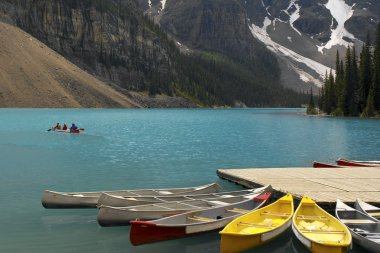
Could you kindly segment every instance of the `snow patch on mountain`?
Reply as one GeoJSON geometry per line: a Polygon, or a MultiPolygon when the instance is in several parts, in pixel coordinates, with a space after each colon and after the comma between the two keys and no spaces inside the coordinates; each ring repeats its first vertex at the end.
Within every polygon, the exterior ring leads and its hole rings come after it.
{"type": "MultiPolygon", "coordinates": [[[[331,36],[329,41],[325,45],[321,46],[317,46],[319,52],[323,53],[323,49],[331,49],[332,46],[337,45],[341,45],[347,47],[352,45],[352,43],[348,42],[343,39],[345,37],[352,39],[356,39],[353,35],[346,30],[344,25],[347,20],[350,19],[354,12],[353,8],[355,4],[352,6],[347,5],[344,0],[329,0],[325,6],[329,10],[331,14],[338,24],[336,28],[331,30],[331,36]]],[[[333,22],[332,25],[333,27],[333,22]]]]}
{"type": "Polygon", "coordinates": [[[161,10],[164,10],[166,4],[166,0],[161,0],[161,10]]]}
{"type": "Polygon", "coordinates": [[[297,0],[291,0],[291,1],[286,11],[290,18],[289,22],[291,27],[300,35],[301,35],[301,32],[297,29],[295,28],[293,24],[300,16],[300,7],[295,1],[297,0]],[[296,9],[292,14],[289,14],[289,10],[293,5],[296,9]]]}
{"type": "Polygon", "coordinates": [[[309,74],[302,70],[293,66],[293,68],[299,75],[301,80],[309,82],[309,81],[314,83],[321,88],[323,84],[322,81],[325,75],[326,71],[330,71],[330,68],[326,66],[315,61],[305,57],[277,43],[272,40],[267,32],[267,27],[273,23],[268,17],[266,17],[262,28],[253,24],[249,27],[254,37],[258,39],[266,45],[268,49],[277,54],[281,54],[297,62],[304,64],[311,69],[317,72],[321,78],[321,80],[316,79],[309,74]]]}
{"type": "Polygon", "coordinates": [[[151,0],[148,0],[148,4],[149,8],[152,8],[152,4],[151,0]]]}

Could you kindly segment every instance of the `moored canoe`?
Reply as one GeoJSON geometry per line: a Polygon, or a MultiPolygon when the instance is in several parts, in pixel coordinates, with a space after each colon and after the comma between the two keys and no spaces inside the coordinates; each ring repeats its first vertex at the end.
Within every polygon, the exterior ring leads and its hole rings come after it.
{"type": "Polygon", "coordinates": [[[351,245],[352,238],[350,233],[346,226],[337,219],[318,206],[313,200],[306,196],[304,196],[294,214],[292,224],[293,231],[298,240],[312,252],[315,253],[340,253],[349,252],[351,245]]]}
{"type": "Polygon", "coordinates": [[[343,167],[335,164],[331,164],[325,163],[314,161],[313,164],[313,168],[340,168],[343,167]]]}
{"type": "Polygon", "coordinates": [[[258,191],[247,195],[231,197],[223,197],[201,200],[203,199],[196,200],[192,200],[168,202],[158,203],[145,205],[126,207],[120,207],[100,206],[97,218],[98,222],[101,226],[120,226],[129,225],[131,220],[148,220],[159,219],[191,211],[213,208],[221,206],[225,206],[244,201],[248,198],[254,198],[264,191],[258,191]]]}
{"type": "Polygon", "coordinates": [[[219,207],[185,213],[161,219],[149,221],[131,221],[130,240],[133,245],[138,245],[183,237],[194,234],[216,230],[222,228],[232,220],[241,215],[261,207],[269,201],[270,193],[265,193],[253,198],[248,198],[241,202],[230,205],[219,207]]]}
{"type": "MultiPolygon", "coordinates": [[[[42,205],[46,208],[94,208],[97,206],[99,198],[103,192],[60,192],[45,190],[42,197],[42,205]]],[[[128,196],[132,197],[139,196],[172,196],[188,194],[201,194],[218,192],[220,190],[220,186],[215,183],[195,187],[181,188],[159,189],[126,190],[110,191],[105,192],[115,195],[128,196]]]]}
{"type": "Polygon", "coordinates": [[[201,194],[192,195],[194,194],[178,196],[131,196],[115,195],[111,193],[102,193],[98,201],[98,206],[100,206],[125,207],[150,204],[167,202],[205,199],[209,199],[221,197],[231,197],[245,195],[265,191],[265,190],[270,191],[270,186],[266,186],[255,189],[250,189],[239,191],[224,192],[201,194]]]}
{"type": "Polygon", "coordinates": [[[357,199],[355,203],[355,209],[368,215],[378,220],[380,219],[380,208],[369,204],[359,199],[357,199]]]}
{"type": "Polygon", "coordinates": [[[337,218],[347,226],[352,235],[354,242],[367,249],[373,252],[380,252],[380,222],[374,218],[368,215],[348,206],[338,199],[336,204],[336,208],[335,212],[337,218]]]}
{"type": "Polygon", "coordinates": [[[366,161],[354,160],[350,160],[350,161],[358,163],[370,164],[375,165],[380,165],[380,161],[375,160],[371,161],[366,161]]]}
{"type": "Polygon", "coordinates": [[[380,165],[365,163],[354,162],[354,161],[344,159],[340,159],[336,161],[337,165],[341,166],[358,167],[379,167],[380,165]]]}
{"type": "Polygon", "coordinates": [[[288,194],[275,202],[269,205],[241,216],[229,223],[220,233],[221,237],[220,250],[221,253],[234,253],[241,252],[268,242],[278,236],[291,226],[291,218],[294,212],[293,199],[292,195],[288,194]]]}

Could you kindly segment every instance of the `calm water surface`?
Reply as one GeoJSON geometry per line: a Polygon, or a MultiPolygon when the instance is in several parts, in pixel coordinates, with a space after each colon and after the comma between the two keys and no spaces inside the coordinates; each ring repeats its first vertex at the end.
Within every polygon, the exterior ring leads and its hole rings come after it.
{"type": "MultiPolygon", "coordinates": [[[[60,191],[87,191],[168,187],[183,187],[219,182],[225,190],[236,190],[242,188],[217,178],[216,173],[217,168],[311,166],[313,160],[332,162],[339,157],[362,159],[380,159],[380,121],[371,119],[312,117],[303,116],[302,110],[156,110],[128,110],[64,109],[60,110],[42,109],[0,109],[0,199],[3,205],[0,217],[0,252],[56,252],[133,252],[211,252],[219,252],[219,233],[213,233],[143,246],[133,247],[129,242],[129,227],[101,228],[96,222],[96,209],[46,210],[41,206],[40,199],[45,188],[60,191]],[[74,122],[86,129],[85,134],[75,135],[50,132],[45,131],[57,121],[70,124],[74,122]]],[[[269,244],[256,249],[251,252],[307,252],[289,232],[269,244]]],[[[354,248],[353,252],[365,252],[360,248],[354,248]]]]}

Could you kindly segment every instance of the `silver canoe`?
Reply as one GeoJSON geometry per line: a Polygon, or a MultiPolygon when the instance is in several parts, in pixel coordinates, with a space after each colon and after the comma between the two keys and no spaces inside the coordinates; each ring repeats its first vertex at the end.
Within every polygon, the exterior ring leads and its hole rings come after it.
{"type": "MultiPolygon", "coordinates": [[[[238,196],[224,195],[220,195],[216,198],[206,199],[199,199],[180,201],[166,202],[151,204],[126,207],[122,207],[100,206],[97,218],[98,222],[101,226],[118,226],[129,225],[129,221],[137,219],[142,220],[147,220],[158,219],[187,212],[192,211],[230,205],[234,203],[240,202],[248,198],[253,198],[265,191],[270,191],[270,187],[261,187],[248,192],[249,194],[238,196]]],[[[240,191],[245,193],[246,191],[240,191]]]]}
{"type": "MultiPolygon", "coordinates": [[[[166,202],[181,201],[200,199],[210,199],[220,197],[231,197],[245,195],[250,194],[255,192],[255,189],[250,189],[248,190],[236,191],[215,193],[203,194],[197,194],[195,197],[193,193],[180,196],[124,196],[120,195],[118,196],[114,194],[110,193],[103,193],[99,198],[98,203],[98,207],[102,206],[102,205],[106,206],[119,207],[126,207],[149,204],[166,202]]],[[[265,190],[268,186],[261,188],[257,188],[265,190]]]]}
{"type": "Polygon", "coordinates": [[[369,204],[359,199],[357,199],[355,203],[355,208],[360,211],[378,220],[380,219],[380,208],[369,204]]]}
{"type": "Polygon", "coordinates": [[[336,208],[335,212],[338,219],[348,227],[352,235],[353,239],[356,243],[369,250],[375,252],[380,252],[380,222],[374,218],[368,215],[348,206],[338,199],[336,204],[336,208]]]}
{"type": "Polygon", "coordinates": [[[221,229],[238,216],[259,208],[268,203],[271,193],[264,193],[252,199],[247,197],[244,201],[229,205],[184,213],[160,219],[149,221],[131,221],[130,240],[133,245],[138,245],[183,237],[189,235],[221,229]]]}
{"type": "MultiPolygon", "coordinates": [[[[47,190],[45,190],[42,199],[42,205],[46,208],[94,208],[97,206],[99,198],[103,192],[58,192],[47,190]]],[[[130,190],[106,191],[104,192],[118,196],[127,196],[131,197],[148,196],[173,196],[191,194],[199,194],[214,193],[220,191],[220,186],[215,183],[194,187],[182,188],[160,189],[152,189],[130,190]]]]}

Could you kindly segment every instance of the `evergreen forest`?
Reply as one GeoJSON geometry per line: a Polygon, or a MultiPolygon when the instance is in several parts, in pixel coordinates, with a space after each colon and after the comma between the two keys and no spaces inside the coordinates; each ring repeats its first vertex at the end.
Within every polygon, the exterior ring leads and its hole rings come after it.
{"type": "Polygon", "coordinates": [[[380,115],[380,22],[378,25],[375,43],[372,46],[369,33],[365,42],[362,47],[360,55],[357,57],[355,47],[348,47],[346,52],[345,59],[341,59],[338,52],[336,56],[336,70],[334,75],[332,70],[328,73],[326,73],[325,82],[320,94],[319,107],[321,112],[328,115],[341,116],[353,116],[372,117],[380,115]]]}

